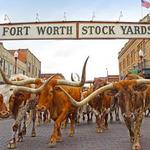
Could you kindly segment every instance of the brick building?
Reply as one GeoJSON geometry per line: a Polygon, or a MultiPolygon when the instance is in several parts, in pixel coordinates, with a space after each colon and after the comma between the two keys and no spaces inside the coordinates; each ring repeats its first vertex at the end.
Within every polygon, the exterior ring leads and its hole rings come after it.
{"type": "Polygon", "coordinates": [[[109,82],[118,82],[119,80],[119,75],[109,75],[106,77],[96,77],[94,78],[98,78],[102,80],[107,80],[109,82]]]}
{"type": "MultiPolygon", "coordinates": [[[[122,78],[129,72],[136,73],[136,74],[140,73],[144,75],[145,78],[150,78],[150,40],[148,39],[130,39],[124,46],[121,50],[118,55],[119,66],[119,70],[120,78],[122,78]],[[142,56],[141,54],[142,51],[142,56]]],[[[141,20],[141,22],[150,22],[150,16],[148,15],[141,20]]]]}
{"type": "MultiPolygon", "coordinates": [[[[8,50],[3,46],[3,43],[0,43],[0,65],[2,68],[2,69],[6,74],[9,78],[12,74],[15,74],[15,61],[14,54],[17,50],[18,54],[16,69],[16,73],[20,73],[26,75],[30,77],[39,77],[41,70],[41,62],[27,49],[8,50]]],[[[0,76],[0,80],[2,80],[1,75],[0,76]]]]}

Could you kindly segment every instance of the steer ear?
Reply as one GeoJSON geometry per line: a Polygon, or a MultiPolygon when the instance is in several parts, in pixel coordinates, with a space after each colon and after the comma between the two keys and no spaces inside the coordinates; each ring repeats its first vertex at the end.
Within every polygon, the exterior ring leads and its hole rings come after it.
{"type": "Polygon", "coordinates": [[[117,92],[118,94],[118,90],[114,89],[110,90],[105,91],[105,95],[111,96],[115,96],[116,94],[117,92]]]}
{"type": "Polygon", "coordinates": [[[146,90],[148,86],[144,84],[140,84],[142,85],[134,85],[133,89],[136,91],[140,91],[139,92],[141,91],[142,92],[146,90]]]}

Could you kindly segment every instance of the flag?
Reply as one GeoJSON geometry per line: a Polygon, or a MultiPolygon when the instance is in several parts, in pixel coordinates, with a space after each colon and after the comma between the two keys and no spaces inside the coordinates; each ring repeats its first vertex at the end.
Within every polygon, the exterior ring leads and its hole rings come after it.
{"type": "Polygon", "coordinates": [[[149,2],[145,0],[141,0],[141,5],[146,8],[150,8],[150,2],[149,2]]]}

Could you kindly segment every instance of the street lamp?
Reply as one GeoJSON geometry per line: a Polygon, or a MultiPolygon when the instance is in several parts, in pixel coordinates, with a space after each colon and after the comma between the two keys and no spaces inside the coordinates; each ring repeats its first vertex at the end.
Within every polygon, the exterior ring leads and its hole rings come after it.
{"type": "Polygon", "coordinates": [[[143,63],[142,63],[144,55],[143,51],[140,49],[139,51],[140,63],[140,70],[142,76],[143,74],[143,63]]]}
{"type": "Polygon", "coordinates": [[[107,78],[107,83],[109,79],[108,74],[108,68],[106,68],[107,78]]]}
{"type": "Polygon", "coordinates": [[[15,75],[17,72],[17,63],[18,55],[18,51],[16,51],[14,52],[15,64],[15,75]]]}

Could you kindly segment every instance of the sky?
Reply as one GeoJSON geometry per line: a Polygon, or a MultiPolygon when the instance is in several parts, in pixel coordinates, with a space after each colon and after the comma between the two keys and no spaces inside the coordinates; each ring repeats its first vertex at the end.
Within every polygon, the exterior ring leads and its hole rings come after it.
{"type": "MultiPolygon", "coordinates": [[[[65,79],[70,79],[70,75],[72,72],[81,75],[82,67],[85,60],[88,56],[90,57],[87,64],[86,75],[88,80],[91,80],[95,77],[102,77],[107,76],[107,69],[109,75],[114,75],[119,74],[118,61],[118,53],[124,45],[128,40],[119,39],[117,40],[33,40],[5,41],[1,41],[6,49],[11,49],[28,48],[41,62],[41,73],[61,73],[67,78],[65,79]]],[[[141,6],[141,0],[127,0],[125,1],[115,0],[65,0],[4,0],[0,0],[0,23],[4,23],[4,16],[7,15],[12,23],[19,22],[36,22],[36,13],[40,21],[63,21],[65,16],[67,21],[90,21],[93,15],[95,16],[93,20],[96,21],[117,21],[138,22],[141,18],[150,13],[150,9],[145,8],[141,6]],[[122,17],[119,16],[122,11],[122,17]]]]}

